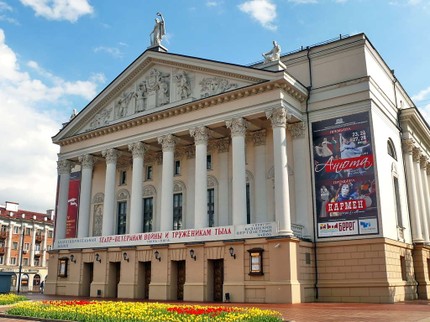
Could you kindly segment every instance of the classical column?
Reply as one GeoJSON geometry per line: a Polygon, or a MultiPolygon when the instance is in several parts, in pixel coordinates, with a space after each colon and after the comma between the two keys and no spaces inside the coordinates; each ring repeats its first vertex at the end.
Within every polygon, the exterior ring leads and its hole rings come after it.
{"type": "Polygon", "coordinates": [[[406,162],[406,174],[408,189],[407,188],[409,203],[409,207],[411,214],[411,218],[413,237],[414,242],[422,243],[423,241],[421,222],[419,215],[419,206],[418,193],[416,187],[416,181],[415,179],[416,175],[414,170],[413,151],[414,145],[413,140],[407,139],[402,142],[404,154],[404,158],[406,162]]]}
{"type": "Polygon", "coordinates": [[[42,261],[41,266],[44,267],[46,266],[46,260],[47,248],[47,244],[48,232],[49,232],[48,228],[45,227],[44,230],[43,247],[41,251],[42,251],[42,261]]]}
{"type": "Polygon", "coordinates": [[[226,121],[227,128],[231,129],[232,145],[232,205],[233,225],[240,225],[248,223],[247,222],[246,193],[246,174],[245,151],[245,137],[247,125],[246,121],[242,118],[238,118],[226,121]]]}
{"type": "Polygon", "coordinates": [[[115,181],[116,167],[118,155],[118,151],[114,149],[103,150],[102,155],[106,160],[105,190],[103,209],[102,232],[102,236],[110,235],[114,235],[115,203],[115,181]]]}
{"type": "Polygon", "coordinates": [[[194,138],[196,151],[195,156],[195,187],[194,210],[194,227],[198,228],[209,227],[209,221],[207,209],[207,164],[206,166],[207,150],[208,132],[207,127],[201,126],[191,129],[190,130],[190,135],[194,138]]]}
{"type": "Polygon", "coordinates": [[[56,230],[55,239],[57,240],[66,238],[66,225],[68,205],[68,199],[70,176],[71,166],[71,162],[68,160],[58,160],[57,163],[57,169],[59,177],[58,197],[58,201],[56,219],[56,230]]]}
{"type": "Polygon", "coordinates": [[[173,187],[174,165],[174,161],[175,139],[173,135],[169,134],[158,138],[158,142],[162,145],[163,157],[162,171],[161,202],[161,210],[160,227],[160,231],[167,231],[172,229],[173,223],[173,187]]]}
{"type": "Polygon", "coordinates": [[[429,224],[430,202],[430,197],[428,187],[428,183],[426,170],[427,166],[427,159],[425,156],[421,155],[419,160],[420,170],[421,185],[422,205],[422,212],[423,236],[425,243],[430,243],[429,228],[429,224]]]}
{"type": "Polygon", "coordinates": [[[289,205],[289,190],[288,169],[286,133],[286,129],[287,113],[285,109],[281,107],[282,108],[275,108],[266,112],[267,118],[271,120],[273,131],[274,166],[275,196],[275,218],[279,226],[279,234],[284,235],[293,235],[291,227],[291,217],[289,205]]]}
{"type": "Polygon", "coordinates": [[[219,226],[226,226],[230,224],[229,217],[229,166],[228,161],[230,138],[227,137],[217,140],[216,144],[218,155],[218,164],[217,168],[221,170],[219,172],[218,183],[218,222],[219,226]]]}
{"type": "Polygon", "coordinates": [[[33,222],[32,233],[32,239],[30,253],[30,263],[29,263],[32,268],[34,265],[35,248],[36,242],[35,244],[36,237],[36,233],[37,231],[36,226],[33,222]]]}
{"type": "Polygon", "coordinates": [[[9,230],[7,246],[8,246],[6,249],[6,258],[4,262],[6,265],[10,265],[10,255],[12,247],[12,238],[14,226],[14,225],[10,220],[9,225],[9,230]]]}
{"type": "Polygon", "coordinates": [[[142,192],[144,161],[144,153],[146,152],[147,148],[144,143],[140,142],[136,142],[129,145],[128,148],[132,153],[133,159],[132,184],[131,191],[130,220],[129,230],[130,234],[142,232],[143,230],[143,207],[142,192]]]}
{"type": "Polygon", "coordinates": [[[255,211],[256,217],[255,219],[257,223],[268,222],[266,205],[267,199],[266,160],[266,131],[264,128],[263,130],[252,132],[252,139],[254,143],[255,169],[254,168],[255,180],[255,211]]]}
{"type": "Polygon", "coordinates": [[[188,181],[186,198],[187,200],[186,205],[185,218],[183,218],[183,223],[185,224],[184,229],[191,229],[195,227],[194,220],[194,216],[195,210],[194,212],[195,182],[195,161],[194,163],[195,156],[196,150],[194,146],[187,146],[184,151],[187,160],[186,164],[187,168],[187,175],[188,181]]]}
{"type": "Polygon", "coordinates": [[[79,157],[79,161],[81,164],[82,169],[81,180],[81,184],[79,208],[78,227],[78,238],[85,237],[89,236],[90,206],[91,202],[92,176],[94,163],[94,157],[91,155],[84,155],[79,157]]]}

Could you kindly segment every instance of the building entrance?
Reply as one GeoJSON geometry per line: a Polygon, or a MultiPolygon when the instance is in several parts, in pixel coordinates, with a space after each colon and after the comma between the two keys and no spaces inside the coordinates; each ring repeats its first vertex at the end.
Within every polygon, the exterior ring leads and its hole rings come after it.
{"type": "Polygon", "coordinates": [[[90,296],[90,292],[91,284],[93,281],[93,272],[94,266],[93,262],[89,262],[91,263],[84,263],[83,270],[83,274],[81,284],[80,296],[88,297],[90,296]]]}
{"type": "Polygon", "coordinates": [[[137,291],[137,298],[145,299],[149,299],[149,285],[151,281],[151,262],[149,261],[147,262],[139,262],[138,269],[137,291]]]}
{"type": "Polygon", "coordinates": [[[176,285],[176,300],[183,300],[184,296],[185,273],[185,261],[173,261],[172,274],[172,285],[176,285]]]}
{"type": "Polygon", "coordinates": [[[121,263],[119,262],[110,262],[109,265],[109,270],[108,274],[109,276],[108,280],[107,297],[111,297],[114,298],[118,297],[118,285],[120,281],[121,263]]]}
{"type": "Polygon", "coordinates": [[[210,263],[213,274],[213,280],[212,278],[213,288],[213,301],[218,302],[222,302],[223,300],[223,294],[224,272],[224,261],[223,259],[219,259],[217,260],[211,260],[210,263]]]}

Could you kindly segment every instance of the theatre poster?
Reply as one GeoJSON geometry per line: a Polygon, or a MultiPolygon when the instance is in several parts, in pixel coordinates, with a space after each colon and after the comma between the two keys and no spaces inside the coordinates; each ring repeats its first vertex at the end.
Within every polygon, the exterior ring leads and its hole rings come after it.
{"type": "Polygon", "coordinates": [[[80,185],[81,177],[81,172],[72,172],[70,176],[69,186],[68,201],[68,205],[66,223],[66,238],[75,238],[77,235],[77,227],[79,204],[80,185]]]}
{"type": "Polygon", "coordinates": [[[313,155],[313,164],[315,183],[315,190],[317,225],[317,233],[319,238],[330,237],[356,236],[378,234],[379,230],[375,173],[374,168],[374,156],[369,119],[369,114],[365,112],[312,123],[313,155]]]}

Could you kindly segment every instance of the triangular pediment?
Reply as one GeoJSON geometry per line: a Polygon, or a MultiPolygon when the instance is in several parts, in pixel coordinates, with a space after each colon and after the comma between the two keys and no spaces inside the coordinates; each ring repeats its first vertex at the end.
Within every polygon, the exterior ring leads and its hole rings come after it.
{"type": "Polygon", "coordinates": [[[54,142],[70,137],[91,131],[135,118],[161,112],[181,105],[219,95],[235,90],[279,78],[279,72],[256,69],[249,67],[196,58],[182,55],[171,54],[148,50],[137,59],[113,81],[54,137],[54,142]]]}

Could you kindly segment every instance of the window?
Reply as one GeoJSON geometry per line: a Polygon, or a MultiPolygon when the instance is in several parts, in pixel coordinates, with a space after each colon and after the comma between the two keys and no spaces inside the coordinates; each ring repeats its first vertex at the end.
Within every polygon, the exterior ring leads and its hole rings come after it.
{"type": "Polygon", "coordinates": [[[152,180],[153,176],[153,167],[150,165],[149,164],[146,168],[146,180],[152,180]]]}
{"type": "Polygon", "coordinates": [[[35,258],[34,261],[34,266],[40,266],[40,262],[39,258],[35,258]]]}
{"type": "Polygon", "coordinates": [[[181,167],[180,160],[176,160],[175,163],[175,170],[174,174],[176,175],[180,175],[181,169],[181,167]]]}
{"type": "Polygon", "coordinates": [[[400,195],[398,178],[395,176],[393,177],[394,191],[395,195],[396,209],[397,223],[398,227],[404,228],[403,227],[403,222],[401,208],[400,195]]]}
{"type": "Polygon", "coordinates": [[[118,202],[118,221],[117,230],[119,235],[127,233],[126,232],[126,226],[127,206],[127,202],[125,201],[120,201],[122,202],[118,202]]]}
{"type": "Polygon", "coordinates": [[[23,266],[28,266],[29,264],[29,259],[27,258],[23,258],[23,266]]]}
{"type": "Polygon", "coordinates": [[[66,258],[60,258],[58,264],[58,276],[61,277],[67,277],[67,273],[68,259],[66,258]]]}
{"type": "Polygon", "coordinates": [[[41,246],[40,243],[36,243],[35,246],[35,251],[40,251],[41,250],[41,246]]]}
{"type": "Polygon", "coordinates": [[[11,257],[10,260],[10,264],[12,265],[16,265],[16,257],[11,257]]]}
{"type": "Polygon", "coordinates": [[[3,232],[7,232],[7,227],[3,225],[2,224],[1,229],[0,231],[3,232]]]}
{"type": "Polygon", "coordinates": [[[246,185],[246,202],[247,220],[247,224],[250,224],[251,222],[251,217],[250,200],[250,185],[248,182],[246,185]]]}
{"type": "Polygon", "coordinates": [[[152,230],[153,210],[153,197],[148,197],[150,198],[144,198],[143,201],[144,225],[143,230],[143,232],[151,232],[152,230]]]}
{"type": "Polygon", "coordinates": [[[4,256],[2,255],[0,255],[0,264],[4,264],[4,256]]]}
{"type": "Polygon", "coordinates": [[[28,251],[30,247],[30,244],[29,243],[25,243],[24,246],[23,250],[24,249],[26,251],[28,251]]]}
{"type": "Polygon", "coordinates": [[[126,176],[127,172],[125,170],[121,170],[123,171],[120,171],[120,177],[119,184],[121,185],[125,185],[126,183],[126,176]]]}
{"type": "Polygon", "coordinates": [[[180,230],[182,227],[182,193],[178,193],[173,195],[173,230],[180,230]]]}
{"type": "Polygon", "coordinates": [[[207,208],[209,220],[209,227],[214,227],[214,205],[215,207],[214,198],[214,188],[212,188],[207,190],[207,208]]]}
{"type": "Polygon", "coordinates": [[[407,281],[406,266],[406,260],[404,256],[400,256],[401,275],[403,281],[407,281]]]}
{"type": "Polygon", "coordinates": [[[25,235],[29,236],[31,233],[31,229],[27,227],[26,229],[25,227],[25,235]]]}
{"type": "Polygon", "coordinates": [[[393,159],[397,160],[397,157],[395,148],[394,144],[391,139],[388,139],[387,144],[387,152],[393,159]]]}
{"type": "Polygon", "coordinates": [[[48,238],[53,238],[53,231],[48,231],[48,238]]]}
{"type": "Polygon", "coordinates": [[[17,250],[18,248],[18,242],[13,242],[12,247],[13,250],[17,250]]]}
{"type": "Polygon", "coordinates": [[[19,234],[20,232],[19,227],[18,226],[14,226],[13,229],[14,234],[19,234]]]}
{"type": "Polygon", "coordinates": [[[212,157],[211,155],[207,155],[207,170],[211,170],[212,168],[212,157]]]}

